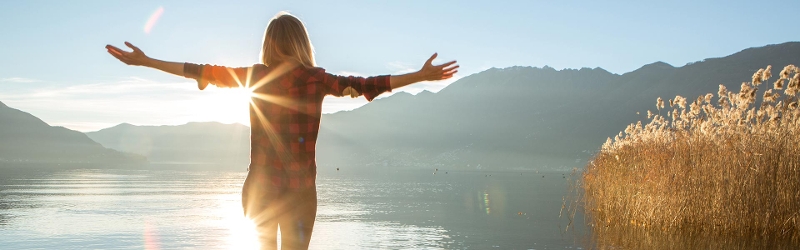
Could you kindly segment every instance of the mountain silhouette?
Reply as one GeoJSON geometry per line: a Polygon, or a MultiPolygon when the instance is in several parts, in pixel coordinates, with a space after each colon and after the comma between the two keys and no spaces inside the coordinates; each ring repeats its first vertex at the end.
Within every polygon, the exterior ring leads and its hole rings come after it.
{"type": "MultiPolygon", "coordinates": [[[[658,96],[667,100],[679,95],[692,99],[703,94],[717,92],[720,83],[737,92],[742,81],[749,81],[754,72],[769,65],[773,65],[773,76],[788,64],[800,65],[800,42],[789,43],[747,49],[722,58],[711,58],[677,67],[661,62],[655,62],[621,75],[598,68],[564,69],[525,67],[494,68],[462,78],[437,93],[424,91],[416,95],[401,92],[351,111],[323,115],[317,147],[317,161],[321,171],[343,167],[368,169],[390,167],[415,168],[445,168],[467,170],[555,169],[582,167],[608,137],[613,137],[631,123],[646,119],[647,109],[656,112],[655,105],[658,96]]],[[[230,162],[234,165],[245,164],[248,152],[247,127],[212,123],[193,123],[179,126],[140,127],[124,124],[87,135],[109,148],[146,155],[155,161],[197,162],[202,161],[230,162]]]]}
{"type": "Polygon", "coordinates": [[[126,164],[139,164],[147,162],[144,157],[120,152],[106,148],[89,138],[85,134],[62,127],[55,127],[28,113],[9,107],[0,101],[0,164],[26,163],[37,164],[48,164],[52,163],[65,164],[99,164],[103,166],[126,164]]]}
{"type": "Polygon", "coordinates": [[[777,75],[783,67],[789,64],[800,65],[800,42],[791,42],[782,44],[749,49],[721,58],[712,58],[677,67],[661,62],[646,65],[634,71],[620,75],[597,68],[555,70],[550,67],[513,67],[502,69],[493,68],[461,79],[435,94],[423,92],[415,96],[402,93],[376,101],[359,109],[324,116],[318,144],[317,159],[320,164],[368,166],[429,167],[435,166],[474,170],[481,169],[580,168],[608,137],[613,137],[631,123],[646,119],[647,109],[656,112],[655,105],[657,97],[669,99],[679,95],[692,99],[702,94],[717,92],[719,84],[725,84],[731,90],[738,91],[741,82],[750,80],[754,71],[773,64],[773,75],[777,75]]]}
{"type": "Polygon", "coordinates": [[[195,122],[177,126],[137,126],[125,123],[98,131],[85,133],[92,139],[107,147],[121,151],[134,153],[146,156],[153,163],[213,164],[226,166],[224,168],[243,170],[249,161],[249,127],[239,124],[228,125],[214,122],[195,122]]]}

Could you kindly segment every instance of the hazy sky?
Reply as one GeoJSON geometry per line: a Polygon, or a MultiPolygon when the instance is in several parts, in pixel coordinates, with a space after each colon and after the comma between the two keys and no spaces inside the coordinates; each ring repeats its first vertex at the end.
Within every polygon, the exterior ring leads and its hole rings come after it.
{"type": "MultiPolygon", "coordinates": [[[[108,43],[123,47],[123,41],[130,41],[154,58],[245,67],[257,62],[264,29],[272,16],[283,9],[289,11],[305,22],[316,50],[317,63],[333,73],[367,75],[399,73],[417,69],[431,53],[440,52],[441,61],[459,59],[461,77],[493,67],[528,66],[563,68],[600,67],[619,75],[659,60],[677,66],[711,57],[725,56],[746,48],[800,40],[796,16],[800,5],[793,1],[590,1],[341,1],[0,1],[0,101],[37,116],[49,123],[83,131],[97,130],[124,122],[140,125],[181,124],[192,121],[247,122],[247,106],[239,91],[209,88],[198,92],[193,81],[144,68],[126,66],[107,54],[103,47],[108,43]],[[147,21],[160,7],[164,10],[149,32],[144,32],[147,21]]],[[[325,112],[351,109],[367,102],[363,99],[327,98],[325,112]]],[[[450,82],[422,83],[399,90],[415,93],[425,89],[437,92],[450,82]]]]}

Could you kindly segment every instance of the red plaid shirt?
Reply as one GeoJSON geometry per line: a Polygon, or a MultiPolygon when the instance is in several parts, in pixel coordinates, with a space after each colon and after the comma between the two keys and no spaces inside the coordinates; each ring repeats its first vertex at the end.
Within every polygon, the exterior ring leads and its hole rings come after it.
{"type": "Polygon", "coordinates": [[[186,63],[184,67],[184,77],[196,79],[201,90],[209,83],[221,87],[247,87],[252,89],[252,102],[250,106],[251,149],[249,170],[263,170],[267,182],[280,189],[299,189],[315,187],[316,170],[315,149],[320,123],[323,97],[327,95],[342,96],[345,88],[350,87],[371,101],[381,93],[391,91],[389,76],[367,77],[339,76],[327,73],[323,68],[307,68],[300,66],[292,69],[284,67],[268,67],[262,64],[257,64],[251,67],[233,68],[211,65],[201,65],[186,63]]]}

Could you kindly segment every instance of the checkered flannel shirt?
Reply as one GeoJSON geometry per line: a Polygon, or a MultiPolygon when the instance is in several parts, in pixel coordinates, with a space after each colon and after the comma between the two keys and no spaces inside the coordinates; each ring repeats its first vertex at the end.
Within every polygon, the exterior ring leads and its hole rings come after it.
{"type": "Polygon", "coordinates": [[[342,96],[345,88],[350,87],[370,101],[383,92],[391,92],[390,75],[371,77],[338,76],[328,73],[323,68],[308,68],[301,66],[290,69],[272,68],[262,64],[257,64],[250,67],[234,68],[211,65],[202,65],[188,63],[184,65],[184,77],[196,79],[201,90],[210,84],[220,87],[248,87],[252,90],[250,110],[251,146],[249,171],[257,169],[266,173],[261,181],[269,183],[275,188],[295,190],[315,187],[316,170],[315,147],[319,130],[323,99],[325,95],[342,96]]]}

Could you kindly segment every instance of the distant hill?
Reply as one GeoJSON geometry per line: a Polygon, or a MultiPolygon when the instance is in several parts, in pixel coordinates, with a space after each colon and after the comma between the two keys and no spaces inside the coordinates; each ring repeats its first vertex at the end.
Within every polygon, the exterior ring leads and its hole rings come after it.
{"type": "MultiPolygon", "coordinates": [[[[679,68],[659,61],[621,75],[594,68],[556,70],[552,68],[516,67],[501,69],[494,68],[460,79],[437,93],[423,92],[416,95],[401,93],[375,101],[356,110],[324,115],[318,142],[317,159],[321,171],[335,167],[374,168],[389,167],[458,169],[465,170],[541,169],[562,169],[582,166],[607,138],[615,135],[629,123],[645,119],[647,110],[654,110],[657,96],[667,100],[679,94],[690,99],[706,93],[716,93],[720,83],[737,92],[742,81],[748,81],[755,70],[773,64],[773,75],[777,75],[784,66],[790,64],[800,65],[800,42],[791,42],[744,50],[726,57],[705,59],[679,68]]],[[[162,159],[173,161],[210,161],[247,158],[247,129],[242,125],[196,124],[142,128],[124,124],[116,127],[87,134],[92,138],[110,148],[147,155],[153,160],[162,159]],[[201,125],[215,128],[193,129],[188,127],[201,125]]]]}
{"type": "Polygon", "coordinates": [[[93,141],[81,132],[71,130],[61,127],[53,127],[33,115],[7,106],[0,101],[0,165],[21,163],[42,164],[54,163],[59,164],[98,164],[104,166],[126,164],[139,164],[147,162],[144,157],[120,152],[105,148],[100,144],[93,141]]]}
{"type": "Polygon", "coordinates": [[[244,170],[249,162],[249,127],[239,124],[228,125],[214,122],[201,123],[197,122],[178,126],[135,126],[127,123],[93,132],[85,133],[92,139],[107,147],[121,151],[134,153],[146,156],[153,163],[207,164],[220,165],[228,165],[224,168],[244,170]]]}
{"type": "Polygon", "coordinates": [[[724,84],[731,90],[738,91],[743,81],[749,81],[754,71],[773,64],[773,75],[777,75],[783,67],[789,64],[800,65],[800,42],[791,42],[782,44],[748,49],[725,57],[708,59],[678,67],[661,62],[646,65],[634,71],[620,75],[598,68],[556,70],[552,68],[514,67],[502,69],[495,68],[463,78],[437,93],[423,92],[415,96],[403,93],[379,100],[355,110],[323,116],[322,129],[319,139],[317,159],[321,166],[328,165],[343,166],[347,165],[421,167],[471,169],[560,168],[582,167],[607,138],[615,135],[630,123],[646,119],[646,110],[655,110],[656,99],[660,96],[667,100],[679,95],[692,99],[704,93],[717,93],[719,84],[724,84]]]}

